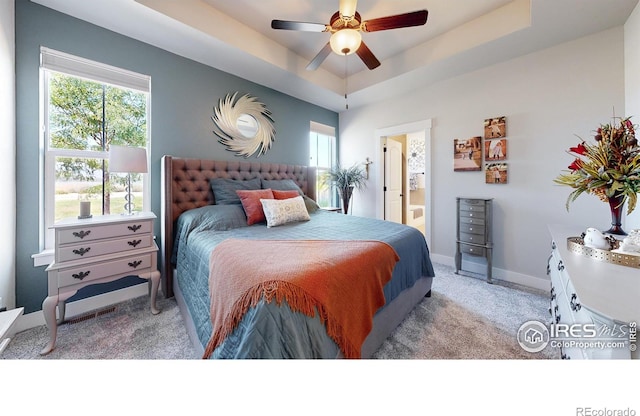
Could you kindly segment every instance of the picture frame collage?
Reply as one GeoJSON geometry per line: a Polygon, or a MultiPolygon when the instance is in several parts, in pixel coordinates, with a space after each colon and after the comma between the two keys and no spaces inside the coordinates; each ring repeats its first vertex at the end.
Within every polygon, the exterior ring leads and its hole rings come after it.
{"type": "Polygon", "coordinates": [[[484,137],[476,136],[465,139],[454,139],[454,171],[482,171],[484,161],[485,183],[490,184],[506,184],[508,181],[508,163],[506,162],[508,153],[506,134],[506,116],[490,118],[484,120],[484,137]]]}

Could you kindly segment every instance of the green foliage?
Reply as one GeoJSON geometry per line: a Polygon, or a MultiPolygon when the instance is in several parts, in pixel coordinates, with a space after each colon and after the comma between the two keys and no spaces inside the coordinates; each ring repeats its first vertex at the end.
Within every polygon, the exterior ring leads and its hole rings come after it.
{"type": "Polygon", "coordinates": [[[337,188],[341,195],[349,188],[352,187],[359,190],[366,187],[366,176],[363,170],[356,165],[354,165],[348,168],[342,168],[339,163],[336,166],[323,175],[323,182],[326,184],[332,184],[337,188]]]}
{"type": "Polygon", "coordinates": [[[640,190],[640,149],[635,134],[635,127],[628,118],[619,119],[619,123],[601,125],[596,131],[594,138],[596,143],[590,144],[583,141],[576,146],[569,149],[569,153],[576,158],[566,170],[553,180],[556,183],[574,188],[567,198],[566,207],[568,211],[570,203],[584,193],[596,195],[600,199],[605,202],[614,197],[623,197],[623,203],[628,201],[627,213],[631,213],[635,209],[637,202],[637,195],[640,190]]]}
{"type": "MultiPolygon", "coordinates": [[[[145,147],[147,134],[146,105],[146,94],[60,74],[52,74],[49,86],[49,106],[50,148],[92,151],[107,151],[110,144],[140,147],[145,147]]],[[[58,159],[56,169],[58,178],[70,180],[96,180],[98,175],[109,172],[101,159],[67,157],[58,159]]]]}

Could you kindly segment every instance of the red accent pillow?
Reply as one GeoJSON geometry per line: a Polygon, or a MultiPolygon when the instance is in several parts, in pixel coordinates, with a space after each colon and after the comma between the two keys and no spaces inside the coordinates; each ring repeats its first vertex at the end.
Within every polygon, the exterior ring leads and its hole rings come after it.
{"type": "Polygon", "coordinates": [[[262,205],[259,199],[275,199],[271,189],[261,189],[259,190],[236,190],[236,193],[239,197],[247,218],[247,224],[250,225],[266,221],[262,205]]]}
{"type": "Polygon", "coordinates": [[[301,195],[300,194],[297,190],[272,190],[273,195],[275,199],[280,200],[293,198],[301,195]]]}

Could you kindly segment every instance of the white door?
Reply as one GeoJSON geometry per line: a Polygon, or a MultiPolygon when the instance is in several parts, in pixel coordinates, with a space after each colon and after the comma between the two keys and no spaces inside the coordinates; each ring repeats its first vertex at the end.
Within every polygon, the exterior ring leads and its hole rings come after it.
{"type": "Polygon", "coordinates": [[[385,200],[385,212],[384,219],[392,222],[403,223],[403,168],[402,143],[392,139],[387,139],[386,148],[384,155],[385,167],[385,190],[384,194],[385,200]]]}

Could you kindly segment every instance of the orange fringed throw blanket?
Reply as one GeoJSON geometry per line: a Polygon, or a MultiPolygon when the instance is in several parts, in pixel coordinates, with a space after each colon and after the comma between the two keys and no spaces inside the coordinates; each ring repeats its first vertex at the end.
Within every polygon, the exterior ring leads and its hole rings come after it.
{"type": "Polygon", "coordinates": [[[329,334],[347,358],[360,358],[362,344],[371,330],[374,313],[385,304],[383,287],[391,278],[392,272],[399,257],[392,247],[380,241],[270,240],[227,239],[211,251],[209,285],[211,297],[212,336],[206,347],[203,358],[209,358],[211,354],[234,329],[248,309],[256,305],[263,298],[268,302],[276,301],[280,305],[284,299],[292,310],[313,317],[317,311],[329,334]]]}

